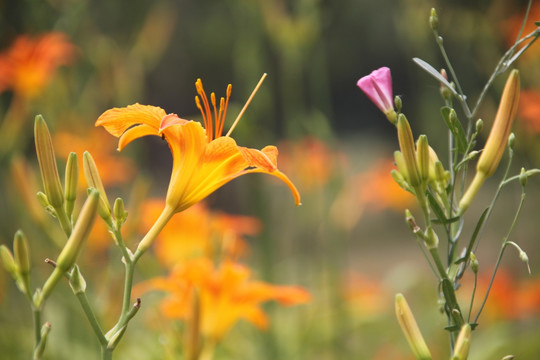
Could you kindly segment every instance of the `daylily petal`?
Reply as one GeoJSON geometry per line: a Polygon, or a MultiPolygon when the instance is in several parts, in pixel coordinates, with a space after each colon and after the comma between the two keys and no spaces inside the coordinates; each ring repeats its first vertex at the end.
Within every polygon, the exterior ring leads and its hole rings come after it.
{"type": "Polygon", "coordinates": [[[112,108],[101,115],[96,122],[95,126],[103,126],[108,132],[117,137],[120,137],[125,131],[134,126],[145,124],[155,130],[155,135],[159,135],[159,129],[162,118],[166,116],[165,111],[159,107],[144,105],[137,103],[123,108],[112,108]]]}
{"type": "Polygon", "coordinates": [[[146,124],[137,125],[132,127],[128,129],[120,136],[118,146],[118,151],[120,151],[128,144],[132,141],[138,138],[149,135],[156,135],[156,131],[155,128],[146,124]]]}
{"type": "Polygon", "coordinates": [[[267,171],[271,172],[277,169],[277,148],[268,146],[263,149],[262,151],[258,150],[241,147],[239,149],[243,156],[249,164],[249,167],[257,167],[262,168],[267,171]]]}

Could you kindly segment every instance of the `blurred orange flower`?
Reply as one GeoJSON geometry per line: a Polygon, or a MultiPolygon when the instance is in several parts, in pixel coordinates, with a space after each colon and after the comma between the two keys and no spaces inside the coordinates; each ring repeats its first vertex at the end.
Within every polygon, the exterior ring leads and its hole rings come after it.
{"type": "MultiPolygon", "coordinates": [[[[525,13],[525,7],[522,11],[510,17],[503,23],[502,30],[507,42],[508,46],[512,46],[517,39],[520,30],[522,25],[525,13]]],[[[533,1],[529,13],[526,24],[520,37],[522,37],[530,33],[536,29],[535,21],[540,20],[540,3],[537,1],[533,1]]],[[[528,60],[537,59],[540,54],[540,49],[538,46],[534,45],[527,49],[521,57],[528,60]]]]}
{"type": "Polygon", "coordinates": [[[350,177],[344,187],[331,209],[333,217],[336,223],[346,228],[350,228],[355,225],[362,215],[365,209],[371,213],[388,209],[397,211],[401,211],[416,204],[413,195],[401,188],[394,180],[391,175],[391,170],[396,169],[393,159],[383,159],[378,161],[366,171],[350,177]]]}
{"type": "Polygon", "coordinates": [[[300,188],[304,191],[312,191],[320,188],[327,184],[331,177],[335,175],[340,165],[344,165],[346,159],[345,154],[332,150],[325,142],[312,136],[308,136],[298,141],[284,141],[280,143],[280,167],[298,182],[300,188]]]}
{"type": "Polygon", "coordinates": [[[165,111],[159,107],[136,104],[127,107],[110,109],[101,115],[96,122],[96,126],[102,126],[110,133],[119,138],[119,150],[135,139],[149,135],[161,136],[167,141],[173,156],[173,168],[166,199],[165,219],[173,213],[182,211],[197,203],[228,182],[240,176],[250,173],[263,173],[275,176],[287,184],[292,192],[297,205],[300,204],[300,196],[295,186],[284,173],[278,170],[277,163],[278,149],[274,146],[268,146],[260,150],[241,147],[228,135],[222,136],[224,122],[231,86],[227,87],[227,99],[222,98],[218,109],[214,93],[212,93],[209,102],[199,78],[195,84],[200,97],[196,97],[196,102],[203,116],[205,129],[200,123],[183,119],[174,114],[167,115],[165,111]]]}
{"type": "Polygon", "coordinates": [[[528,130],[534,133],[540,133],[540,91],[529,90],[525,90],[521,92],[520,102],[518,110],[519,118],[522,119],[524,124],[528,130]]]}
{"type": "MultiPolygon", "coordinates": [[[[222,258],[233,259],[243,255],[248,248],[244,238],[245,235],[255,235],[259,233],[262,226],[260,221],[254,217],[231,215],[210,210],[201,202],[178,214],[170,220],[155,240],[154,251],[161,264],[171,268],[176,264],[197,257],[222,258]]],[[[152,225],[159,216],[164,206],[164,200],[158,199],[148,200],[143,206],[142,215],[144,230],[152,225]]]]}
{"type": "Polygon", "coordinates": [[[391,302],[392,297],[389,291],[384,287],[379,278],[375,278],[359,273],[352,273],[348,275],[344,284],[344,296],[346,301],[352,308],[353,312],[363,317],[372,317],[387,313],[392,310],[393,303],[391,302]]]}
{"type": "Polygon", "coordinates": [[[22,35],[16,38],[10,48],[0,53],[0,92],[10,89],[18,95],[27,98],[31,98],[39,94],[48,83],[54,74],[57,67],[68,64],[73,60],[75,53],[75,47],[68,39],[66,35],[62,33],[52,32],[36,37],[32,37],[28,35],[22,35]]]}
{"type": "MultiPolygon", "coordinates": [[[[540,278],[522,280],[517,277],[508,269],[499,269],[489,295],[488,300],[479,321],[485,320],[489,320],[493,321],[498,319],[513,320],[527,319],[532,316],[540,316],[540,278]]],[[[477,296],[485,294],[491,278],[491,274],[486,273],[478,277],[477,296]]],[[[476,307],[479,307],[480,299],[476,303],[476,307]]]]}
{"type": "MultiPolygon", "coordinates": [[[[70,152],[75,152],[79,156],[79,160],[82,161],[82,154],[86,151],[90,152],[99,169],[101,180],[105,186],[113,186],[121,184],[133,179],[135,171],[135,164],[129,159],[116,156],[116,141],[112,138],[101,131],[93,130],[83,136],[78,136],[70,132],[58,132],[54,135],[53,139],[55,150],[58,156],[62,158],[67,158],[70,152]]],[[[84,178],[82,163],[79,163],[80,174],[80,178],[84,178]]]]}
{"type": "Polygon", "coordinates": [[[274,300],[284,305],[294,305],[308,302],[310,298],[309,292],[299,287],[287,286],[276,286],[262,282],[250,280],[250,270],[246,267],[237,263],[226,261],[216,268],[208,258],[199,258],[177,266],[172,271],[168,277],[160,277],[151,279],[137,285],[134,291],[139,294],[153,290],[162,290],[169,294],[161,303],[162,312],[166,317],[188,320],[199,319],[201,333],[215,341],[219,341],[240,319],[244,319],[262,329],[268,327],[268,319],[260,306],[263,302],[274,300]],[[193,307],[194,295],[198,301],[198,306],[193,307]],[[199,309],[199,314],[193,314],[194,307],[199,309]]]}

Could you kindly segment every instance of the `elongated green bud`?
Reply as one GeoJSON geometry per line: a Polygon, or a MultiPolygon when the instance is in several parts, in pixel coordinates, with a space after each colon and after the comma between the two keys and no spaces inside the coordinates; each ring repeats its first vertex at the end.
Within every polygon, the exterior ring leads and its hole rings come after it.
{"type": "Polygon", "coordinates": [[[52,142],[49,130],[45,121],[41,115],[37,115],[35,119],[34,129],[36,150],[43,181],[44,189],[50,203],[54,208],[58,208],[62,206],[64,200],[62,187],[60,181],[52,142]]]}
{"type": "Polygon", "coordinates": [[[111,217],[111,207],[109,202],[98,170],[94,160],[89,152],[85,151],[83,155],[83,168],[86,180],[89,187],[96,189],[99,193],[100,197],[99,206],[98,210],[100,215],[107,223],[109,226],[112,222],[111,217]]]}
{"type": "Polygon", "coordinates": [[[408,342],[410,347],[414,354],[416,359],[421,360],[431,360],[432,358],[429,350],[420,331],[412,313],[403,295],[397,293],[395,301],[395,307],[397,319],[408,342]]]}
{"type": "Polygon", "coordinates": [[[428,142],[427,135],[420,135],[417,141],[416,146],[416,158],[420,177],[421,177],[422,181],[426,181],[429,177],[430,163],[430,148],[428,142]]]}
{"type": "Polygon", "coordinates": [[[427,230],[426,228],[425,241],[426,247],[429,249],[434,249],[438,248],[439,240],[437,235],[431,226],[428,226],[427,230]]]}
{"type": "Polygon", "coordinates": [[[56,264],[57,264],[56,268],[66,271],[70,269],[74,264],[78,255],[92,228],[94,222],[99,200],[99,194],[96,189],[91,189],[89,193],[88,198],[82,208],[72,233],[66,244],[62,250],[57,260],[56,264]]]}
{"type": "Polygon", "coordinates": [[[125,209],[123,199],[121,198],[117,198],[113,206],[113,214],[116,222],[118,226],[120,226],[126,221],[128,214],[128,213],[125,209]]]}
{"type": "Polygon", "coordinates": [[[15,279],[13,280],[17,280],[18,274],[19,274],[18,267],[13,256],[13,255],[9,249],[4,245],[0,245],[0,259],[2,262],[4,269],[15,279]]]}
{"type": "Polygon", "coordinates": [[[438,29],[438,16],[436,12],[435,8],[432,8],[430,12],[429,23],[432,30],[437,31],[438,29]]]}
{"type": "Polygon", "coordinates": [[[22,231],[18,230],[15,234],[14,239],[14,246],[13,244],[14,250],[15,260],[18,266],[21,276],[25,277],[29,275],[31,266],[30,258],[30,254],[28,242],[22,231]]]}
{"type": "Polygon", "coordinates": [[[492,175],[498,166],[504,152],[510,133],[511,128],[516,114],[519,101],[520,89],[520,79],[518,70],[512,70],[506,82],[495,119],[483,151],[480,156],[477,165],[477,172],[472,182],[463,196],[459,204],[460,212],[463,213],[469,206],[486,179],[492,175]]]}
{"type": "Polygon", "coordinates": [[[408,180],[412,187],[416,187],[420,185],[421,181],[418,169],[416,158],[416,154],[414,142],[412,132],[409,123],[406,118],[404,114],[399,114],[397,124],[398,139],[401,152],[403,156],[409,179],[408,180]]]}
{"type": "Polygon", "coordinates": [[[451,360],[467,360],[469,352],[471,335],[471,326],[468,324],[464,324],[461,329],[455,344],[453,356],[452,356],[451,360]]]}
{"type": "Polygon", "coordinates": [[[409,176],[407,168],[403,154],[399,151],[395,151],[394,154],[394,160],[396,164],[398,171],[403,177],[406,181],[409,181],[409,176]]]}
{"type": "Polygon", "coordinates": [[[478,260],[476,256],[472,251],[470,254],[470,266],[473,273],[477,274],[479,269],[479,264],[478,260]]]}
{"type": "Polygon", "coordinates": [[[79,173],[78,158],[76,153],[71,152],[68,157],[65,172],[65,197],[66,201],[65,208],[68,217],[71,217],[73,210],[77,194],[78,183],[79,173]]]}
{"type": "Polygon", "coordinates": [[[50,322],[46,322],[42,327],[41,329],[41,333],[40,340],[35,349],[34,350],[34,354],[33,358],[36,359],[41,359],[43,355],[46,345],[48,337],[48,335],[50,332],[51,328],[51,324],[50,322]]]}
{"type": "Polygon", "coordinates": [[[96,216],[99,200],[99,195],[98,191],[90,188],[88,197],[81,210],[79,217],[67,242],[61,252],[57,260],[55,269],[44,284],[42,292],[38,299],[35,300],[35,306],[39,308],[44,300],[50,295],[56,285],[69,269],[72,268],[92,228],[96,216]]]}

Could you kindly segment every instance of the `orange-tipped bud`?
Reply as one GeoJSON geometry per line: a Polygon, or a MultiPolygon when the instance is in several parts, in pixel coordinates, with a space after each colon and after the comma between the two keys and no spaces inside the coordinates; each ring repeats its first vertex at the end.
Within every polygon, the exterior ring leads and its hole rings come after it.
{"type": "Polygon", "coordinates": [[[483,172],[487,178],[492,175],[498,166],[504,152],[516,114],[519,102],[520,90],[520,78],[518,70],[513,70],[510,74],[506,82],[496,116],[491,131],[487,140],[483,151],[478,161],[477,168],[477,172],[483,172]]]}
{"type": "Polygon", "coordinates": [[[519,101],[520,89],[520,79],[518,70],[513,70],[510,74],[506,82],[496,116],[492,127],[484,148],[479,158],[477,165],[477,172],[472,182],[458,205],[462,214],[469,206],[486,179],[494,173],[500,162],[510,135],[511,128],[516,114],[519,101]]]}
{"type": "Polygon", "coordinates": [[[49,130],[45,121],[41,115],[37,115],[35,119],[34,129],[36,150],[42,176],[45,193],[47,196],[51,205],[56,209],[61,207],[64,201],[63,190],[60,181],[52,142],[49,130]]]}
{"type": "Polygon", "coordinates": [[[420,331],[412,313],[411,310],[402,294],[397,294],[395,301],[396,316],[404,334],[417,360],[431,360],[432,358],[429,350],[420,331]]]}

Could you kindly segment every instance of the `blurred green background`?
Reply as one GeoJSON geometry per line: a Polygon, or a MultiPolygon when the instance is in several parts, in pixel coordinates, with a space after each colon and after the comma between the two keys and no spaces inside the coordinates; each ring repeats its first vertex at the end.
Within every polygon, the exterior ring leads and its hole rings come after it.
{"type": "MultiPolygon", "coordinates": [[[[107,109],[137,103],[159,106],[184,118],[201,120],[194,101],[196,78],[202,78],[206,90],[222,97],[229,82],[233,87],[226,128],[231,124],[263,72],[269,75],[233,134],[239,145],[258,148],[275,143],[280,149],[280,168],[296,183],[303,197],[301,207],[295,208],[286,188],[260,176],[242,177],[219,190],[207,200],[214,209],[261,218],[264,232],[249,239],[250,253],[246,261],[261,280],[281,284],[299,284],[313,293],[312,302],[295,308],[265,307],[271,318],[271,328],[262,333],[247,323],[237,326],[218,349],[217,359],[411,359],[410,354],[393,314],[393,294],[404,292],[436,357],[448,358],[443,316],[438,313],[435,281],[403,219],[403,209],[414,204],[386,187],[390,172],[383,167],[398,146],[393,127],[355,85],[359,78],[382,66],[391,67],[395,94],[402,96],[404,108],[416,136],[425,132],[442,160],[446,158],[446,133],[438,111],[442,104],[436,83],[410,60],[418,56],[440,69],[443,62],[428,24],[429,9],[437,8],[440,32],[465,92],[475,100],[501,55],[512,43],[513,19],[522,15],[527,2],[512,0],[476,1],[379,0],[375,1],[272,0],[176,1],[0,0],[0,49],[7,49],[19,35],[63,31],[76,48],[74,61],[61,68],[43,92],[27,102],[17,142],[1,156],[0,243],[9,244],[17,228],[26,231],[33,247],[35,283],[39,284],[49,271],[41,259],[55,256],[54,247],[46,241],[14,190],[11,165],[16,154],[23,157],[36,174],[32,126],[34,114],[43,114],[53,134],[66,133],[74,137],[57,154],[62,165],[70,147],[92,138],[94,149],[113,137],[91,138],[96,118],[107,109]]],[[[512,308],[525,287],[533,300],[526,312],[510,316],[495,309],[473,335],[472,359],[495,359],[514,352],[521,359],[539,358],[540,283],[536,271],[539,262],[538,221],[540,190],[537,179],[530,180],[527,203],[513,238],[529,255],[532,277],[510,248],[502,264],[508,277],[509,290],[501,290],[500,303],[512,308]]],[[[95,339],[68,287],[60,286],[46,308],[46,318],[54,323],[46,359],[98,358],[95,339]],[[60,344],[68,337],[69,348],[60,344]]],[[[165,144],[158,138],[144,138],[117,155],[105,154],[133,164],[128,179],[110,182],[110,199],[139,191],[150,196],[164,196],[170,172],[171,155],[165,144]]],[[[8,359],[28,358],[31,350],[31,313],[7,274],[0,272],[0,357],[8,359]]],[[[151,298],[131,325],[117,353],[118,359],[149,359],[180,358],[166,354],[178,330],[175,324],[155,324],[145,313],[159,297],[151,298]]],[[[118,253],[111,250],[83,254],[82,263],[88,274],[97,266],[93,281],[111,284],[109,289],[88,286],[104,319],[114,309],[115,287],[124,276],[118,253]]],[[[519,200],[519,185],[508,187],[485,232],[477,254],[482,272],[488,275],[519,200]]],[[[518,118],[515,170],[539,166],[538,134],[518,118]]],[[[529,56],[518,61],[523,89],[540,90],[539,45],[534,45],[529,56]]],[[[504,80],[499,78],[490,91],[480,112],[487,126],[491,124],[504,80]]],[[[489,202],[496,186],[495,180],[487,185],[478,204],[472,207],[464,232],[469,235],[484,206],[489,202]]],[[[142,261],[138,280],[166,273],[152,259],[142,261]]],[[[5,114],[16,95],[7,90],[0,95],[0,114],[5,114]]],[[[113,164],[108,171],[129,171],[113,164]]],[[[491,305],[498,310],[497,296],[491,305]]]]}

